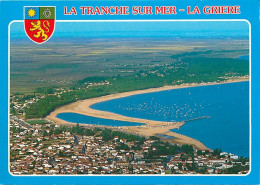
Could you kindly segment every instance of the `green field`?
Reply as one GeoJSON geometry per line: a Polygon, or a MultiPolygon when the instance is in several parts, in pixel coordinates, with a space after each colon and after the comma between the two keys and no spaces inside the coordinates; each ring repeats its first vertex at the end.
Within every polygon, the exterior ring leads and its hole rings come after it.
{"type": "Polygon", "coordinates": [[[242,55],[248,55],[248,39],[193,39],[157,38],[106,38],[102,39],[88,38],[68,38],[64,39],[60,38],[55,40],[55,42],[48,42],[42,45],[36,45],[26,40],[15,39],[11,40],[11,93],[33,93],[37,87],[48,87],[52,86],[63,87],[68,87],[77,83],[77,81],[87,77],[100,76],[111,77],[119,75],[123,76],[131,76],[142,71],[153,71],[158,68],[165,69],[178,61],[179,58],[201,57],[210,58],[236,58],[242,55]]]}
{"type": "MultiPolygon", "coordinates": [[[[249,54],[249,43],[247,39],[236,38],[230,39],[188,39],[156,38],[134,38],[86,39],[75,39],[69,40],[59,39],[54,42],[48,42],[42,46],[20,41],[12,42],[11,47],[11,94],[17,95],[10,99],[15,102],[21,102],[26,104],[26,101],[38,98],[37,102],[27,105],[25,109],[25,118],[41,118],[46,116],[57,107],[79,100],[116,93],[162,86],[169,85],[178,85],[184,83],[195,83],[223,81],[229,78],[234,78],[241,76],[249,75],[249,61],[238,57],[249,54]]],[[[11,106],[11,113],[16,114],[17,112],[11,106]]],[[[19,110],[21,114],[24,111],[19,110]]]]}
{"type": "Polygon", "coordinates": [[[51,123],[46,120],[27,120],[26,122],[32,125],[35,125],[38,124],[40,125],[47,124],[51,123]]]}

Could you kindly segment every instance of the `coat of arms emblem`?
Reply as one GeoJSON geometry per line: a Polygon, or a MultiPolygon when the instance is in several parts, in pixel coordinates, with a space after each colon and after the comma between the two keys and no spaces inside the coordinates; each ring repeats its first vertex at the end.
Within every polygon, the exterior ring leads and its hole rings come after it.
{"type": "Polygon", "coordinates": [[[40,44],[46,42],[52,35],[54,31],[55,25],[55,7],[47,7],[43,6],[45,7],[24,7],[24,25],[27,36],[33,41],[40,44]]]}

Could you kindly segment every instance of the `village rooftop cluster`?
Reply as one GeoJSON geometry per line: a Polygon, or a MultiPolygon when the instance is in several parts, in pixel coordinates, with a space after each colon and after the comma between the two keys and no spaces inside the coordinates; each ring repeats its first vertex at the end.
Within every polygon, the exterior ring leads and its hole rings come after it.
{"type": "MultiPolygon", "coordinates": [[[[13,116],[10,123],[10,172],[15,175],[63,175],[96,174],[168,174],[226,174],[230,173],[245,174],[249,172],[249,163],[248,159],[239,157],[219,150],[209,151],[202,151],[190,146],[173,145],[159,140],[155,137],[145,138],[142,142],[136,141],[129,141],[125,138],[119,136],[115,136],[111,139],[107,140],[102,135],[102,129],[97,131],[92,135],[76,134],[71,131],[61,131],[60,126],[49,123],[47,124],[36,124],[32,125],[18,118],[13,116]],[[166,145],[169,149],[169,155],[166,151],[162,152],[158,150],[165,148],[166,145]],[[175,154],[171,153],[169,148],[176,148],[175,154]]],[[[78,129],[74,126],[73,128],[68,127],[68,130],[78,129]]],[[[91,126],[90,131],[97,129],[91,126]]]]}

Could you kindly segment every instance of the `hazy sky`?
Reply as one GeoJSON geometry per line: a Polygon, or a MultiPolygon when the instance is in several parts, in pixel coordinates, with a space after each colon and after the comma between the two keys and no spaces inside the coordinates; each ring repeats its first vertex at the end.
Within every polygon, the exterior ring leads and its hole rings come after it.
{"type": "MultiPolygon", "coordinates": [[[[179,37],[192,36],[196,37],[203,36],[227,36],[231,37],[240,36],[248,36],[249,32],[249,26],[247,22],[243,21],[206,21],[198,22],[200,21],[192,22],[185,21],[181,22],[57,22],[55,30],[53,37],[119,37],[136,37],[141,36],[145,37],[160,36],[168,36],[179,37]]],[[[23,23],[13,23],[11,26],[11,38],[19,38],[26,37],[24,32],[23,23]]]]}

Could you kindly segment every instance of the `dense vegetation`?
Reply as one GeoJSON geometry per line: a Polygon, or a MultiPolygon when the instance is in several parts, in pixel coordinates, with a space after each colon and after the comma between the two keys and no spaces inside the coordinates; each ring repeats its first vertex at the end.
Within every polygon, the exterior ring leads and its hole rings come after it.
{"type": "Polygon", "coordinates": [[[226,58],[212,58],[194,57],[190,58],[189,56],[181,60],[179,59],[173,62],[168,67],[160,67],[156,66],[148,72],[141,71],[132,76],[121,76],[119,75],[115,77],[89,77],[81,80],[75,85],[71,87],[72,91],[63,93],[58,96],[57,95],[53,95],[55,90],[50,88],[46,89],[38,89],[38,92],[45,92],[46,97],[31,105],[25,110],[26,114],[26,118],[41,118],[46,116],[57,107],[76,101],[110,94],[143,89],[168,85],[176,85],[184,83],[195,83],[219,81],[226,80],[222,77],[231,77],[247,75],[249,74],[249,63],[245,60],[226,58]],[[104,82],[105,80],[110,84],[93,86],[89,87],[88,84],[95,83],[104,82]]]}

